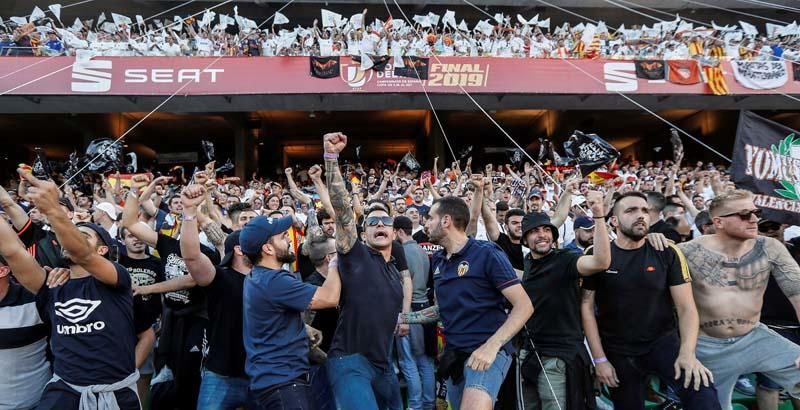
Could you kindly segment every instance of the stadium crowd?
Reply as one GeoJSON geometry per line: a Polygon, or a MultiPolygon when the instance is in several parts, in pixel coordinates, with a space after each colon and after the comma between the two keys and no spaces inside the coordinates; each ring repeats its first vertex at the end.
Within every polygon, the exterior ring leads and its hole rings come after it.
{"type": "Polygon", "coordinates": [[[621,26],[617,29],[609,28],[602,21],[597,24],[565,24],[551,28],[551,20],[498,14],[494,19],[481,20],[470,28],[463,19],[458,23],[450,10],[443,16],[432,13],[414,16],[412,27],[399,17],[383,16],[387,21],[377,18],[370,24],[366,11],[347,18],[327,10],[322,11],[322,21],[315,20],[311,27],[291,26],[289,18],[277,12],[270,28],[262,28],[250,19],[207,11],[201,16],[147,21],[140,16],[134,21],[128,17],[112,13],[113,20],[106,20],[105,12],[95,20],[76,20],[69,28],[40,12],[28,20],[18,16],[0,25],[0,55],[23,56],[77,55],[82,52],[103,56],[360,56],[364,54],[376,56],[475,56],[547,58],[667,59],[686,59],[698,57],[751,60],[800,60],[800,30],[795,23],[785,26],[768,24],[767,33],[759,33],[755,26],[744,22],[731,26],[700,27],[679,19],[648,25],[621,26]]]}
{"type": "Polygon", "coordinates": [[[125,184],[117,174],[73,187],[60,175],[40,179],[21,167],[19,179],[0,191],[4,222],[0,224],[0,409],[139,409],[140,402],[150,409],[432,409],[446,397],[453,409],[491,409],[494,403],[507,409],[593,409],[601,383],[617,409],[644,409],[646,375],[659,377],[663,395],[689,409],[730,409],[732,392],[740,376],[758,372],[760,409],[777,408],[781,387],[796,398],[800,384],[800,266],[800,251],[785,225],[760,218],[751,193],[736,189],[724,166],[628,161],[582,178],[569,169],[545,169],[529,162],[473,168],[471,158],[423,171],[416,161],[388,161],[370,165],[339,162],[348,140],[344,133],[325,134],[323,166],[286,168],[283,178],[241,180],[216,174],[213,162],[188,180],[135,173],[125,184]]]}

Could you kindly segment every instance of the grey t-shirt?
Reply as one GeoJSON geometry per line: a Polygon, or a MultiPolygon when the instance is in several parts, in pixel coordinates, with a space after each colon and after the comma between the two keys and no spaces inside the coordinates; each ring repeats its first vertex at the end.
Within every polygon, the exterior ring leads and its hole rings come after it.
{"type": "Polygon", "coordinates": [[[418,243],[412,239],[402,244],[403,246],[409,271],[411,272],[413,286],[412,299],[412,303],[421,303],[428,302],[427,291],[430,267],[430,260],[426,253],[418,243]]]}

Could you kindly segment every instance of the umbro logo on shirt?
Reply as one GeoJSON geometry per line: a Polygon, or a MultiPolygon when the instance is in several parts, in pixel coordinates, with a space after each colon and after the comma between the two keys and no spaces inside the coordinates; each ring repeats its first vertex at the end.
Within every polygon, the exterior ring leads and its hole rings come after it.
{"type": "Polygon", "coordinates": [[[55,303],[55,314],[74,324],[72,325],[57,325],[57,333],[66,335],[91,333],[95,331],[103,330],[106,326],[105,322],[100,321],[89,323],[84,325],[79,323],[84,321],[101,305],[102,301],[89,300],[78,298],[74,298],[64,303],[58,302],[55,303]]]}

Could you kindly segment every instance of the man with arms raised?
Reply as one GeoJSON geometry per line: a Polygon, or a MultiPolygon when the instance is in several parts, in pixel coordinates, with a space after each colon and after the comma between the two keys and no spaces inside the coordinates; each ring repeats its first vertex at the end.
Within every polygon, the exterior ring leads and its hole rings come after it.
{"type": "Polygon", "coordinates": [[[581,310],[584,329],[592,354],[598,380],[609,387],[615,408],[629,410],[644,409],[645,393],[644,385],[647,374],[654,374],[676,391],[686,410],[711,410],[719,408],[710,372],[695,358],[695,347],[697,342],[698,316],[692,295],[691,278],[682,253],[673,244],[660,251],[646,240],[651,214],[647,196],[638,192],[629,192],[619,197],[612,208],[611,224],[616,228],[617,237],[611,245],[611,263],[608,269],[584,280],[581,310]],[[678,323],[673,319],[677,311],[678,323]]]}
{"type": "Polygon", "coordinates": [[[752,193],[742,190],[734,190],[715,197],[708,206],[716,234],[703,236],[680,246],[685,254],[694,277],[693,287],[700,318],[700,335],[697,347],[697,356],[713,372],[719,393],[719,401],[723,409],[730,409],[732,391],[738,375],[760,371],[795,396],[800,393],[800,347],[767,328],[760,320],[764,295],[771,274],[800,317],[800,269],[784,245],[778,240],[758,235],[758,217],[761,211],[754,206],[752,193]]]}
{"type": "Polygon", "coordinates": [[[104,403],[109,408],[140,409],[136,386],[139,375],[135,368],[134,357],[135,343],[131,279],[126,269],[108,259],[109,245],[115,243],[104,229],[96,225],[85,223],[76,227],[60,207],[58,187],[52,181],[42,181],[19,169],[21,176],[32,185],[28,196],[34,204],[48,219],[67,260],[72,277],[66,284],[51,289],[45,284],[46,272],[30,255],[9,225],[0,223],[0,254],[5,258],[21,285],[36,295],[46,306],[52,323],[51,346],[54,359],[54,375],[44,392],[38,409],[73,409],[84,408],[85,403],[104,403]]]}

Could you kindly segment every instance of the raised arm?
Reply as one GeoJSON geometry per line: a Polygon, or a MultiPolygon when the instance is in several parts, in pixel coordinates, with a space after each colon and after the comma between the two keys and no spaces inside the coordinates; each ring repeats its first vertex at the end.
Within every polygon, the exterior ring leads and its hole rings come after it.
{"type": "Polygon", "coordinates": [[[295,182],[293,178],[293,171],[291,167],[287,167],[284,172],[287,178],[287,183],[290,191],[290,195],[298,201],[307,204],[311,204],[312,202],[311,198],[307,195],[300,191],[295,182]]]}
{"type": "Polygon", "coordinates": [[[28,223],[30,219],[28,215],[21,206],[14,201],[5,189],[4,187],[0,186],[0,205],[7,215],[16,230],[22,230],[28,223]]]}
{"type": "Polygon", "coordinates": [[[393,177],[389,170],[383,170],[383,177],[380,185],[378,191],[374,194],[369,196],[369,200],[378,199],[384,194],[387,188],[389,182],[393,177]]]}
{"type": "Polygon", "coordinates": [[[123,210],[122,222],[122,226],[128,230],[137,238],[152,247],[156,246],[158,238],[158,234],[147,225],[138,221],[139,204],[137,196],[133,189],[128,193],[123,210]]]}
{"type": "Polygon", "coordinates": [[[483,206],[483,194],[484,180],[482,175],[478,174],[472,174],[472,182],[475,188],[474,194],[470,208],[470,218],[466,230],[466,235],[474,237],[477,233],[478,221],[481,215],[481,210],[483,206]]]}
{"type": "Polygon", "coordinates": [[[335,218],[335,211],[332,205],[330,195],[327,187],[322,180],[322,169],[317,165],[313,165],[308,171],[309,177],[314,185],[323,207],[331,216],[335,218]]]}
{"type": "Polygon", "coordinates": [[[45,282],[46,274],[44,270],[27,250],[9,224],[4,221],[0,221],[0,253],[8,264],[14,276],[20,284],[33,294],[37,294],[45,282]]]}
{"type": "Polygon", "coordinates": [[[336,234],[336,251],[344,254],[348,254],[357,241],[357,230],[349,194],[346,189],[338,163],[338,155],[345,149],[347,142],[347,136],[340,132],[325,134],[323,138],[326,178],[330,192],[331,202],[335,212],[336,234]]]}
{"type": "Polygon", "coordinates": [[[587,193],[587,202],[594,216],[594,233],[593,250],[592,255],[584,255],[579,258],[577,262],[577,269],[580,275],[587,276],[604,271],[609,268],[611,261],[611,247],[604,216],[605,214],[604,198],[602,193],[598,191],[591,191],[587,193]]]}
{"type": "MultiPolygon", "coordinates": [[[[63,249],[69,253],[71,261],[85,270],[96,279],[107,285],[116,286],[119,280],[119,275],[114,264],[96,251],[90,244],[83,233],[75,226],[67,215],[61,208],[59,204],[59,190],[55,182],[39,180],[21,169],[17,171],[32,185],[31,200],[40,211],[47,217],[51,227],[63,249]]],[[[109,247],[114,244],[104,244],[109,247]]]]}
{"type": "Polygon", "coordinates": [[[181,254],[189,273],[199,286],[207,286],[213,282],[216,274],[216,269],[210,259],[201,252],[198,230],[198,223],[197,219],[198,211],[198,205],[204,201],[205,197],[205,190],[203,186],[199,185],[191,185],[183,190],[181,197],[184,216],[181,228],[180,246],[181,254]]]}

